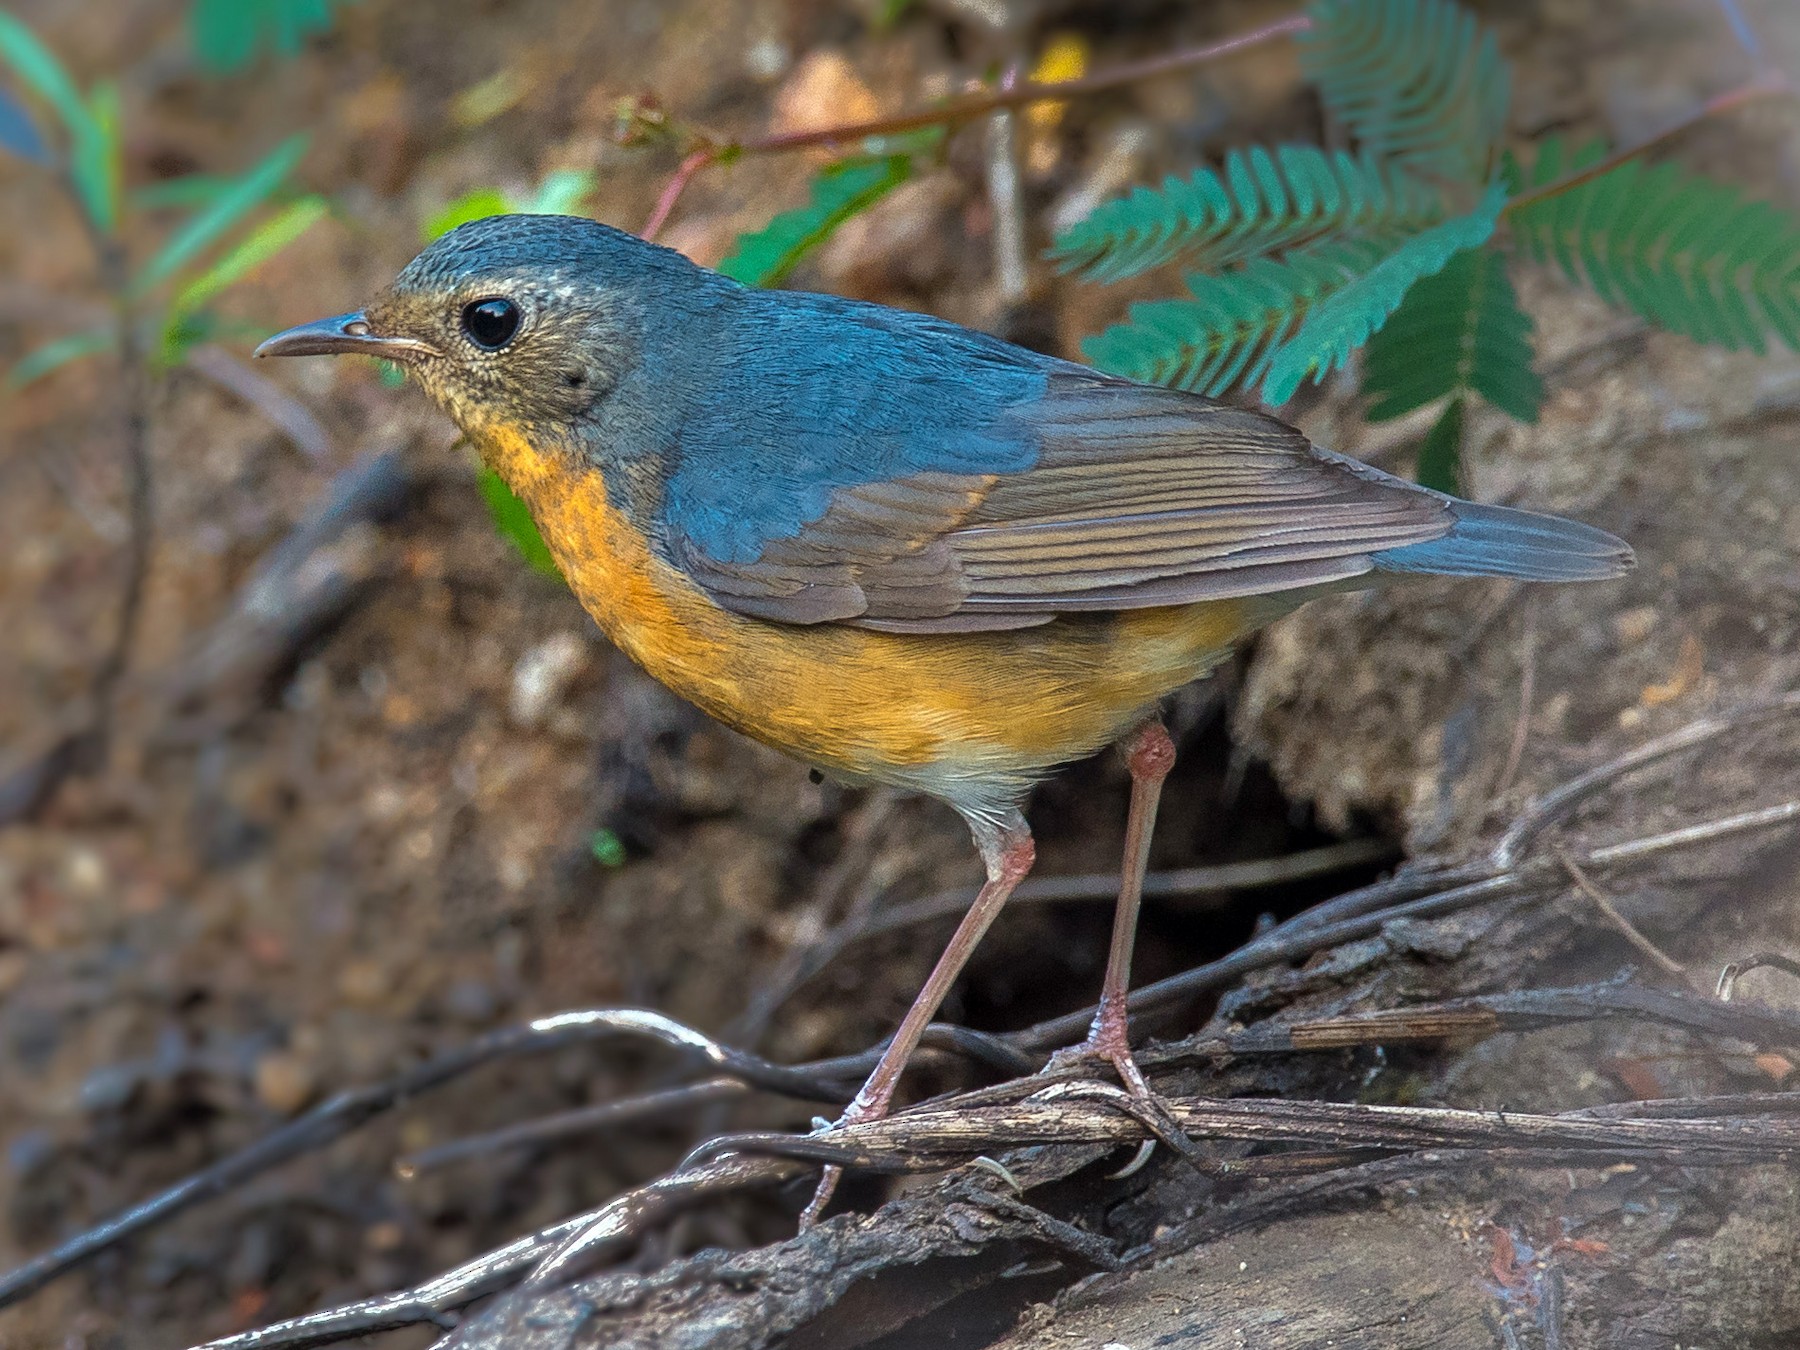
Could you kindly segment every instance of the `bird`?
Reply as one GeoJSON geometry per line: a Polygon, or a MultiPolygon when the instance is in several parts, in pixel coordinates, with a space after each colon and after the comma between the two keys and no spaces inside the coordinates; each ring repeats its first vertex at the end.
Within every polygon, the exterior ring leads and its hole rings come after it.
{"type": "MultiPolygon", "coordinates": [[[[967,822],[987,878],[840,1124],[874,1120],[888,1112],[908,1059],[981,938],[1036,859],[1024,808],[1033,785],[1060,767],[1117,744],[1132,776],[1111,949],[1090,1034],[1068,1058],[1109,1065],[1132,1095],[1151,1095],[1130,1051],[1126,1004],[1133,939],[1159,794],[1176,756],[1158,702],[1215,667],[1244,638],[1315,597],[1426,574],[1572,583],[1620,577],[1634,564],[1630,547],[1604,530],[1556,516],[1459,500],[1317,446],[1268,412],[1119,378],[930,315],[798,290],[748,288],[673,251],[585,217],[505,214],[466,223],[427,246],[367,308],[287,329],[261,343],[257,356],[361,354],[398,363],[441,407],[528,508],[569,586],[604,633],[650,675],[724,724],[849,784],[897,787],[944,801],[967,822]]],[[[802,1222],[822,1213],[838,1174],[827,1168],[802,1222]]]]}

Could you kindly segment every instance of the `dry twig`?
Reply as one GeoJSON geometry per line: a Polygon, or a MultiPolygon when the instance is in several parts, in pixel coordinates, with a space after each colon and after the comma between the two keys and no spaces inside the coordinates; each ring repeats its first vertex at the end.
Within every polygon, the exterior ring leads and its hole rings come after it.
{"type": "Polygon", "coordinates": [[[733,162],[745,156],[781,153],[824,146],[849,146],[871,138],[897,135],[930,127],[953,127],[996,112],[1048,101],[1062,101],[1106,92],[1153,78],[1187,71],[1274,39],[1299,33],[1310,27],[1310,18],[1298,14],[1242,35],[1211,44],[1125,64],[1070,81],[1046,84],[1026,81],[945,102],[934,109],[798,132],[780,133],[721,143],[704,143],[690,150],[663,190],[641,234],[652,240],[667,222],[686,187],[699,172],[714,164],[733,162]]]}

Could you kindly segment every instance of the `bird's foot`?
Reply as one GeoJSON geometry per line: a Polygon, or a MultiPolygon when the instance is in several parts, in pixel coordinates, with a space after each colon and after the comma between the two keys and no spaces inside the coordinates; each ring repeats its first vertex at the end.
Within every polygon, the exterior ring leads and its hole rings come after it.
{"type": "Polygon", "coordinates": [[[1088,1078],[1103,1077],[1108,1068],[1117,1077],[1126,1099],[1134,1106],[1128,1112],[1145,1124],[1152,1137],[1144,1140],[1131,1160],[1110,1176],[1110,1180],[1131,1176],[1147,1162],[1159,1138],[1195,1166],[1204,1168],[1193,1141],[1184,1134],[1166,1099],[1150,1087],[1129,1046],[1123,1008],[1103,1006],[1087,1038],[1081,1044],[1056,1051],[1041,1071],[1044,1075],[1077,1073],[1088,1078]]]}
{"type": "MultiPolygon", "coordinates": [[[[883,1118],[888,1112],[889,1098],[870,1100],[860,1093],[849,1105],[836,1121],[827,1121],[821,1117],[815,1117],[813,1134],[820,1134],[883,1118]]],[[[799,1217],[798,1228],[801,1233],[808,1231],[820,1219],[833,1196],[843,1173],[842,1166],[827,1165],[823,1169],[813,1195],[799,1217]]]]}
{"type": "Polygon", "coordinates": [[[1098,1020],[1083,1043],[1056,1051],[1044,1066],[1042,1073],[1059,1075],[1077,1072],[1090,1077],[1109,1068],[1126,1091],[1135,1098],[1149,1101],[1157,1099],[1133,1056],[1122,1029],[1103,1028],[1098,1020]]]}

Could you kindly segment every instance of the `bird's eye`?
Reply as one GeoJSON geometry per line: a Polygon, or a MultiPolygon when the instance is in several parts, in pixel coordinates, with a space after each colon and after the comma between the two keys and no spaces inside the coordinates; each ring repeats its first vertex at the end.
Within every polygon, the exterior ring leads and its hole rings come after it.
{"type": "Polygon", "coordinates": [[[489,351],[497,350],[507,345],[517,333],[521,320],[520,309],[512,301],[501,298],[489,298],[471,302],[462,310],[461,323],[463,331],[476,346],[489,351]]]}

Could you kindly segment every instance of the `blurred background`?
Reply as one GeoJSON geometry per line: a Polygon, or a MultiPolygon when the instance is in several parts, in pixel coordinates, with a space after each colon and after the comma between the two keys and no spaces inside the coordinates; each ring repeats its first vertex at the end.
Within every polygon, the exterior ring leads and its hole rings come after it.
{"type": "MultiPolygon", "coordinates": [[[[511,206],[575,210],[641,230],[693,146],[887,117],[1015,75],[1060,81],[1251,31],[1294,12],[1282,4],[840,0],[10,0],[6,11],[56,57],[119,147],[117,183],[75,146],[76,193],[43,161],[54,123],[31,81],[0,77],[0,368],[0,927],[0,1263],[8,1265],[246,1143],[337,1088],[369,1082],[488,1029],[566,1007],[648,1005],[784,1061],[859,1050],[890,1030],[949,931],[944,917],[846,946],[816,975],[805,964],[846,920],[976,880],[963,827],[935,804],[840,789],[706,721],[612,652],[557,578],[531,566],[449,422],[370,363],[249,364],[253,343],[277,327],[357,307],[448,223],[511,206]]],[[[668,1058],[606,1046],[499,1065],[191,1214],[0,1318],[0,1345],[173,1346],[414,1280],[668,1168],[715,1117],[654,1122],[396,1176],[395,1160],[449,1140],[656,1085],[668,1058]]],[[[926,310],[1067,356],[1168,278],[1101,286],[1063,275],[1042,257],[1053,236],[1101,202],[1247,142],[1324,136],[1290,43],[1273,41],[1191,71],[957,127],[897,185],[801,256],[784,283],[926,310]]],[[[1331,849],[1329,873],[1256,891],[1202,891],[1149,904],[1137,977],[1143,982],[1227,951],[1257,926],[1371,875],[1405,849],[1453,848],[1480,819],[1446,809],[1296,690],[1295,663],[1332,660],[1331,629],[1318,642],[1275,637],[1278,690],[1243,708],[1255,654],[1178,700],[1179,763],[1152,862],[1159,870],[1331,849]]],[[[1800,69],[1800,25],[1778,0],[1727,7],[1704,0],[1539,0],[1474,6],[1513,65],[1512,136],[1639,140],[1766,67],[1800,69]]],[[[1016,906],[988,938],[947,1017],[1001,1030],[1081,1006],[1097,989],[1111,911],[1102,880],[1091,903],[1016,906]]],[[[695,173],[658,238],[712,266],[808,195],[827,151],[748,156],[695,173]]],[[[1108,873],[1122,838],[1125,777],[1109,755],[1044,786],[1033,805],[1043,876],[1108,873]]],[[[1779,204],[1800,202],[1793,106],[1772,99],[1688,130],[1679,157],[1779,204]]],[[[1518,277],[1556,372],[1645,335],[1543,271],[1518,277]]],[[[1593,473],[1496,424],[1472,438],[1476,479],[1580,505],[1593,473]]],[[[1406,461],[1423,423],[1366,427],[1340,380],[1289,409],[1325,444],[1406,461]]],[[[1699,679],[1684,628],[1638,610],[1638,630],[1612,632],[1634,688],[1699,679]]],[[[785,1211],[749,1202],[691,1219],[668,1240],[679,1249],[779,1235],[785,1211]]],[[[1361,686],[1364,718],[1406,734],[1444,724],[1379,681],[1361,686]]],[[[1614,404],[1551,375],[1552,423],[1600,428],[1614,404]]],[[[1575,686],[1554,725],[1571,736],[1619,716],[1609,692],[1575,686]]],[[[1598,518],[1614,530],[1654,517],[1643,502],[1598,518]]],[[[802,1124],[804,1109],[773,1107],[737,1120],[802,1124]]]]}

